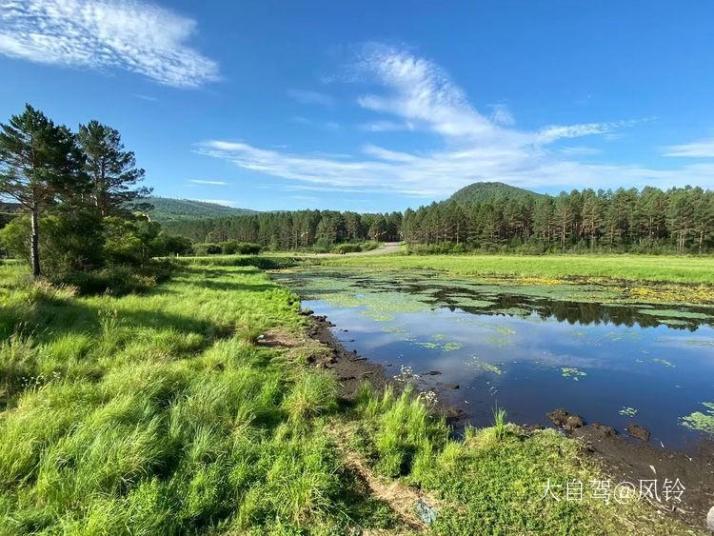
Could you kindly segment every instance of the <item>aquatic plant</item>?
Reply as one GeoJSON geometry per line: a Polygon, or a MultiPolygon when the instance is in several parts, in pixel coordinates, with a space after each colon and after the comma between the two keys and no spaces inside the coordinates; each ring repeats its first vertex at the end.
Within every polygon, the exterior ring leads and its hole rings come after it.
{"type": "Polygon", "coordinates": [[[493,422],[494,434],[497,439],[501,440],[505,436],[506,428],[506,419],[507,413],[504,408],[499,408],[497,404],[493,410],[493,422]]]}
{"type": "Polygon", "coordinates": [[[620,409],[618,413],[623,416],[630,417],[634,417],[639,413],[638,409],[631,407],[627,406],[623,406],[622,409],[620,409]]]}
{"type": "Polygon", "coordinates": [[[561,375],[566,378],[571,378],[575,381],[579,381],[583,377],[587,376],[587,373],[576,368],[572,367],[561,367],[561,375]]]}
{"type": "Polygon", "coordinates": [[[503,371],[500,367],[494,364],[488,362],[481,359],[477,356],[473,356],[467,363],[472,366],[480,370],[498,375],[502,375],[503,371]]]}
{"type": "Polygon", "coordinates": [[[706,408],[706,412],[694,412],[686,416],[681,418],[682,424],[691,429],[697,430],[714,435],[714,402],[703,402],[702,405],[706,408]]]}

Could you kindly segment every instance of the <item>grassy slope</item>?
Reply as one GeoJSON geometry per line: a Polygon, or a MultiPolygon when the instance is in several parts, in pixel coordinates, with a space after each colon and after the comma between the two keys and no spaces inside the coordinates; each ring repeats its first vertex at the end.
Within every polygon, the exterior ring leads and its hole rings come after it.
{"type": "Polygon", "coordinates": [[[276,329],[300,342],[302,320],[295,297],[252,266],[190,265],[174,279],[145,296],[77,298],[70,291],[28,284],[19,266],[0,266],[0,490],[0,534],[168,534],[191,533],[232,534],[344,534],[356,527],[399,531],[405,528],[387,504],[371,497],[341,459],[345,448],[363,458],[375,472],[418,485],[438,498],[439,517],[432,531],[443,534],[614,533],[677,534],[682,528],[651,518],[642,505],[616,505],[587,499],[579,502],[541,500],[545,481],[562,486],[574,477],[586,481],[598,475],[595,467],[581,458],[579,445],[548,430],[527,438],[509,424],[468,434],[465,441],[452,441],[443,423],[431,417],[421,401],[389,394],[379,397],[366,391],[351,408],[337,403],[335,379],[329,374],[306,366],[307,355],[318,350],[306,340],[289,349],[258,347],[256,335],[276,329]]]}
{"type": "MultiPolygon", "coordinates": [[[[435,255],[431,256],[396,256],[370,257],[369,262],[370,266],[378,268],[411,269],[430,269],[441,270],[460,276],[508,276],[564,278],[572,277],[599,278],[634,281],[655,282],[666,282],[714,285],[714,257],[649,256],[643,255],[595,255],[508,256],[490,255],[435,255]]],[[[328,261],[334,264],[358,266],[364,263],[357,257],[346,257],[328,261]]]]}

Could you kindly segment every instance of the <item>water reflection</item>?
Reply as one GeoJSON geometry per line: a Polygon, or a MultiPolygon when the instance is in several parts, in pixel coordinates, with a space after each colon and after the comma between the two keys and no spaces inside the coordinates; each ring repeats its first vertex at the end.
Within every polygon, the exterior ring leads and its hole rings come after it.
{"type": "Polygon", "coordinates": [[[605,290],[594,287],[569,288],[484,284],[437,279],[431,275],[374,274],[367,277],[361,272],[319,270],[278,276],[300,293],[306,306],[329,317],[336,326],[335,333],[346,347],[383,364],[392,376],[407,368],[419,375],[420,388],[439,388],[442,397],[465,408],[477,425],[487,424],[495,403],[508,410],[511,421],[546,424],[545,413],[559,406],[580,414],[588,420],[604,422],[622,429],[633,420],[651,429],[654,438],[668,446],[684,447],[702,435],[682,425],[682,418],[702,409],[702,403],[714,400],[711,379],[714,375],[714,312],[704,307],[673,311],[657,306],[603,305],[587,301],[566,301],[555,297],[578,295],[597,301],[605,290]]]}

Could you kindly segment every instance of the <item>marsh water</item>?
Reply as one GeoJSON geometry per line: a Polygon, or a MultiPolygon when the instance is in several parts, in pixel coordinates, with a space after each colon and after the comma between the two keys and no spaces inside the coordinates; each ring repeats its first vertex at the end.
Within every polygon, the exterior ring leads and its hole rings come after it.
{"type": "Polygon", "coordinates": [[[653,442],[671,448],[689,448],[710,435],[714,410],[714,308],[700,307],[668,308],[654,305],[606,303],[613,300],[606,287],[554,284],[517,284],[501,281],[460,281],[429,272],[407,274],[343,269],[313,268],[275,275],[301,295],[304,307],[326,316],[335,325],[333,332],[345,347],[383,365],[387,373],[400,381],[413,381],[421,391],[434,391],[438,397],[465,410],[476,427],[490,424],[494,407],[506,408],[510,422],[548,425],[546,413],[560,407],[582,416],[586,421],[606,423],[621,431],[633,421],[651,430],[653,442]]]}

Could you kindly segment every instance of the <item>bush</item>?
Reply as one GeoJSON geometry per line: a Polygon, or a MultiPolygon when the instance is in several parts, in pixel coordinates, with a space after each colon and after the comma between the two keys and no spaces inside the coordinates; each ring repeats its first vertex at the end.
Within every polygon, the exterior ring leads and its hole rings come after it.
{"type": "Polygon", "coordinates": [[[244,255],[253,255],[261,253],[261,246],[255,243],[239,242],[237,246],[237,253],[244,255]]]}
{"type": "Polygon", "coordinates": [[[199,256],[213,255],[222,253],[222,249],[220,245],[215,243],[199,243],[193,245],[193,251],[194,255],[199,256]]]}
{"type": "MultiPolygon", "coordinates": [[[[42,266],[46,273],[62,276],[74,271],[90,270],[101,266],[103,260],[102,255],[102,220],[97,214],[86,210],[65,210],[58,214],[54,214],[43,217],[40,222],[40,249],[42,266]]],[[[30,228],[30,216],[24,215],[15,218],[0,231],[0,242],[9,255],[29,262],[30,252],[29,244],[30,228]]]]}
{"type": "Polygon", "coordinates": [[[349,253],[360,252],[364,250],[360,244],[349,243],[344,243],[336,246],[333,250],[334,253],[343,254],[349,253]]]}
{"type": "Polygon", "coordinates": [[[235,240],[228,240],[230,241],[221,242],[222,253],[229,255],[238,253],[239,243],[235,240]]]}
{"type": "Polygon", "coordinates": [[[78,292],[83,295],[94,294],[108,294],[114,296],[120,296],[131,293],[142,293],[154,288],[157,284],[170,276],[172,268],[169,263],[155,261],[140,268],[126,265],[113,265],[97,270],[70,273],[61,278],[51,278],[52,282],[56,284],[70,285],[77,288],[78,292]]]}
{"type": "Polygon", "coordinates": [[[427,244],[411,243],[407,245],[407,254],[423,255],[442,254],[460,254],[469,251],[463,244],[457,244],[450,242],[442,242],[444,243],[432,244],[427,244]]]}
{"type": "Polygon", "coordinates": [[[189,255],[193,253],[193,244],[190,239],[182,236],[169,235],[161,232],[152,243],[152,249],[155,256],[160,256],[189,255]]]}

